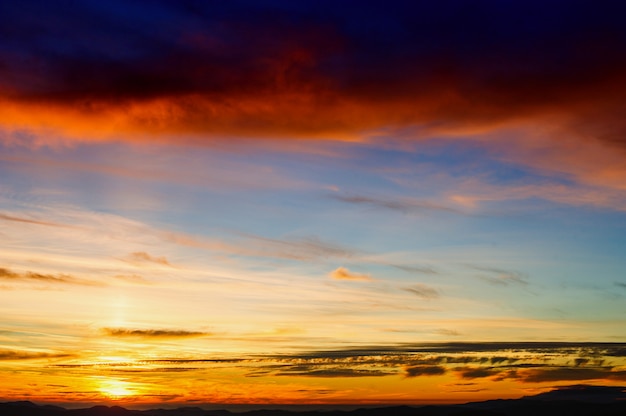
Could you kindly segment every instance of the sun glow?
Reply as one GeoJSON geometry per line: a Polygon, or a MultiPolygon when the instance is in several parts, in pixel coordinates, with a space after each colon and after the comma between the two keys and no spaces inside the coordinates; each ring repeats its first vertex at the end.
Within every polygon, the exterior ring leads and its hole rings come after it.
{"type": "Polygon", "coordinates": [[[135,392],[130,383],[123,381],[115,379],[103,379],[99,381],[99,390],[101,394],[110,399],[116,400],[129,397],[135,395],[135,392]]]}

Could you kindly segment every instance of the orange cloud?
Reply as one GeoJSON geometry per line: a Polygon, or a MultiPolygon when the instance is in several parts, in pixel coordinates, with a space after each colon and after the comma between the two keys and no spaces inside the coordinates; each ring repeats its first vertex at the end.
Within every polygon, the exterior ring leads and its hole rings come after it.
{"type": "Polygon", "coordinates": [[[370,275],[366,274],[361,274],[352,272],[348,269],[343,267],[339,267],[328,274],[334,279],[341,280],[364,281],[370,281],[374,280],[370,275]]]}
{"type": "Polygon", "coordinates": [[[149,254],[145,252],[132,252],[127,258],[129,262],[136,263],[154,263],[167,266],[171,266],[170,262],[163,256],[157,257],[149,254]]]}
{"type": "Polygon", "coordinates": [[[5,268],[0,268],[0,280],[9,281],[15,281],[38,282],[43,283],[64,284],[88,286],[105,286],[102,283],[90,280],[80,279],[70,275],[64,274],[58,274],[56,275],[29,271],[25,272],[15,272],[5,268]]]}
{"type": "Polygon", "coordinates": [[[0,220],[19,222],[29,224],[42,225],[47,226],[62,227],[66,227],[70,228],[71,226],[65,224],[61,224],[53,222],[39,220],[17,216],[9,215],[0,213],[0,220]]]}

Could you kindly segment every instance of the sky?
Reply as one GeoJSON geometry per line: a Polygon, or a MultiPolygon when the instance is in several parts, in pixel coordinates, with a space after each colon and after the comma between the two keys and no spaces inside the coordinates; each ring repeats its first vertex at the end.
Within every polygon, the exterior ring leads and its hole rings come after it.
{"type": "Polygon", "coordinates": [[[136,408],[186,405],[283,404],[427,404],[521,397],[578,384],[626,386],[626,50],[625,5],[612,1],[225,1],[25,1],[0,4],[0,399],[79,406],[112,403],[136,408]]]}

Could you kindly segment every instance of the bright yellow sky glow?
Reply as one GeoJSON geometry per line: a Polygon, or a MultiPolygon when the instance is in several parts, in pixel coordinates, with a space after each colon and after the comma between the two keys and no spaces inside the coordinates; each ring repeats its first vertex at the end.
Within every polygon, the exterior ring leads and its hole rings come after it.
{"type": "Polygon", "coordinates": [[[99,391],[107,398],[115,400],[123,399],[130,396],[139,394],[138,393],[129,388],[130,384],[126,382],[118,380],[112,379],[99,379],[95,382],[99,385],[99,391]]]}

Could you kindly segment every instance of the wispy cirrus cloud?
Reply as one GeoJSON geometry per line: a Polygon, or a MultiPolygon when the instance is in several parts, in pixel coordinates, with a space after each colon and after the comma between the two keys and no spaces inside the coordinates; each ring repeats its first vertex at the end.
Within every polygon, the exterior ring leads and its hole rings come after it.
{"type": "Polygon", "coordinates": [[[385,199],[359,195],[346,195],[330,194],[331,198],[344,202],[352,204],[369,206],[375,208],[385,209],[397,211],[405,213],[422,213],[432,211],[440,211],[460,214],[461,212],[454,208],[427,201],[412,200],[410,199],[389,198],[385,199]]]}
{"type": "Polygon", "coordinates": [[[387,264],[393,267],[410,273],[429,274],[438,274],[438,273],[434,268],[425,266],[404,265],[400,264],[387,264]]]}
{"type": "Polygon", "coordinates": [[[469,266],[473,269],[484,273],[477,277],[493,285],[507,286],[514,285],[520,285],[525,286],[529,284],[527,277],[521,273],[517,272],[498,268],[477,266],[469,266]]]}
{"type": "Polygon", "coordinates": [[[162,238],[167,241],[184,246],[206,249],[231,254],[258,257],[269,257],[303,261],[307,261],[331,258],[351,258],[357,254],[356,250],[332,242],[326,241],[314,236],[290,238],[272,238],[251,234],[234,233],[234,238],[221,240],[202,237],[184,233],[163,231],[157,234],[162,238]]]}
{"type": "Polygon", "coordinates": [[[134,274],[119,274],[112,277],[114,277],[114,278],[131,283],[146,284],[151,284],[151,281],[140,275],[134,274]]]}
{"type": "Polygon", "coordinates": [[[415,284],[411,286],[402,289],[422,299],[427,300],[435,299],[440,297],[440,294],[438,290],[434,288],[424,284],[415,284]]]}
{"type": "Polygon", "coordinates": [[[69,225],[60,223],[29,218],[21,216],[17,216],[0,213],[0,219],[3,220],[24,223],[29,224],[49,226],[56,227],[72,227],[69,225]]]}
{"type": "MultiPolygon", "coordinates": [[[[193,248],[234,256],[281,259],[306,262],[327,259],[350,259],[361,254],[357,249],[312,235],[281,237],[271,237],[234,230],[226,230],[221,237],[213,237],[156,227],[146,223],[121,216],[52,205],[44,209],[28,209],[24,211],[34,217],[46,216],[51,224],[73,229],[72,233],[51,231],[44,234],[33,233],[31,238],[41,238],[52,241],[56,237],[65,240],[67,244],[77,244],[96,233],[110,244],[110,255],[123,261],[139,266],[158,266],[175,267],[167,256],[154,254],[145,250],[139,249],[147,238],[154,238],[169,245],[193,248]],[[122,247],[131,247],[124,256],[120,256],[115,252],[122,247]],[[119,241],[124,241],[126,245],[120,246],[119,241]]],[[[13,232],[17,235],[19,222],[11,221],[15,223],[13,232]]]]}

